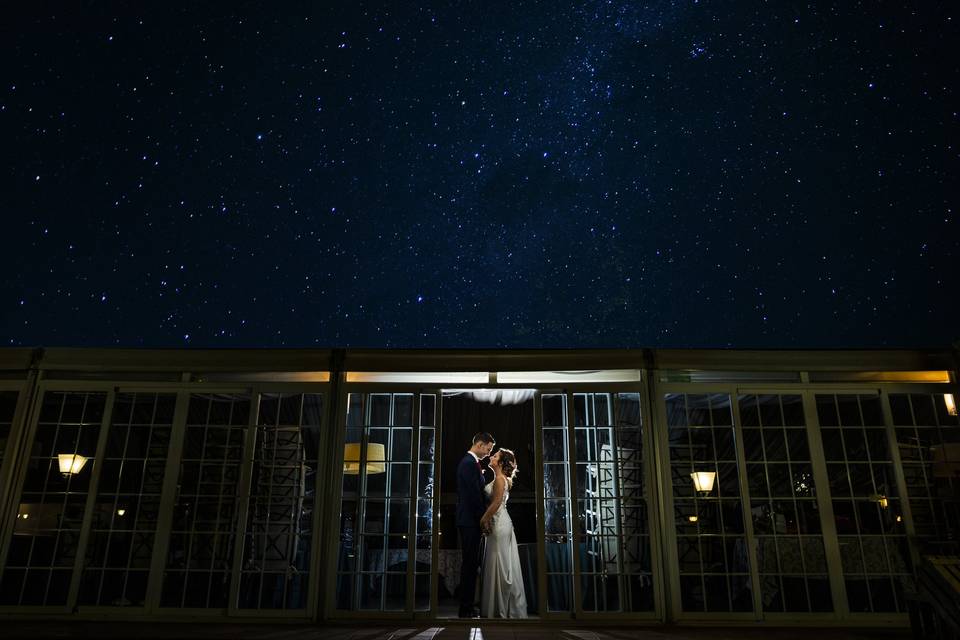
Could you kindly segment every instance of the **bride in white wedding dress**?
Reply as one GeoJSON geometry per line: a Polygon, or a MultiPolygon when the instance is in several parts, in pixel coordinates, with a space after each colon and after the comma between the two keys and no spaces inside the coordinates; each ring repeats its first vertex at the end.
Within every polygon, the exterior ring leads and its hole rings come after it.
{"type": "Polygon", "coordinates": [[[516,470],[516,458],[513,452],[507,449],[501,449],[490,458],[489,467],[495,471],[495,480],[487,485],[484,490],[490,500],[489,505],[481,520],[481,527],[486,534],[482,579],[481,616],[491,618],[527,618],[527,607],[517,543],[512,521],[506,507],[516,470]]]}

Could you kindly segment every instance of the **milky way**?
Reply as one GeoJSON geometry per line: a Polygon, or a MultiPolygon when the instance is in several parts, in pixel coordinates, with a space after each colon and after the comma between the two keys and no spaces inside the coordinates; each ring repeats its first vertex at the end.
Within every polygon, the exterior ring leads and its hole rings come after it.
{"type": "Polygon", "coordinates": [[[5,229],[0,335],[9,346],[700,347],[944,346],[957,339],[960,244],[956,220],[958,35],[953,5],[655,2],[551,3],[441,3],[438,9],[396,3],[302,7],[235,5],[181,8],[110,3],[20,8],[4,21],[0,78],[0,130],[6,162],[0,180],[0,203],[5,229]]]}

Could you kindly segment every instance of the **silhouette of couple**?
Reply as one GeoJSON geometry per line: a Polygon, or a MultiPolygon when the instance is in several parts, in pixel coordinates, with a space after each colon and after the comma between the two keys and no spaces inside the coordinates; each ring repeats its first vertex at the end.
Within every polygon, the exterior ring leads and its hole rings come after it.
{"type": "Polygon", "coordinates": [[[473,437],[472,445],[460,461],[457,471],[457,496],[456,524],[459,532],[462,556],[459,617],[522,618],[527,617],[527,607],[514,527],[506,506],[517,470],[516,457],[512,451],[502,448],[494,453],[495,440],[491,434],[482,431],[473,437]],[[483,567],[481,583],[480,613],[475,610],[475,593],[481,562],[483,567]]]}

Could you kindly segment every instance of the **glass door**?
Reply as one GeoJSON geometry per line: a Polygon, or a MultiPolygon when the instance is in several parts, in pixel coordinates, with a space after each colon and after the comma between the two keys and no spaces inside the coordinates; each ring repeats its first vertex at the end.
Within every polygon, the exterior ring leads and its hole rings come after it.
{"type": "Polygon", "coordinates": [[[437,393],[404,392],[351,392],[347,394],[346,432],[344,441],[335,606],[340,611],[414,613],[431,611],[431,579],[434,562],[434,482],[437,393]]]}
{"type": "Polygon", "coordinates": [[[757,571],[760,584],[761,609],[765,613],[833,613],[834,606],[825,547],[821,505],[823,489],[816,479],[802,395],[779,393],[741,393],[738,397],[739,416],[750,499],[749,511],[755,542],[757,571]]]}
{"type": "MultiPolygon", "coordinates": [[[[483,432],[490,433],[496,441],[496,450],[509,449],[516,457],[516,472],[509,495],[507,510],[514,527],[520,571],[527,606],[526,613],[531,618],[541,615],[541,593],[539,581],[539,554],[542,538],[538,529],[539,504],[538,499],[539,475],[535,452],[535,391],[531,389],[472,389],[444,389],[442,403],[442,420],[437,424],[442,434],[437,444],[437,516],[435,570],[437,574],[435,614],[438,618],[452,618],[458,615],[462,580],[462,558],[460,532],[456,524],[457,488],[457,466],[471,445],[474,435],[483,432]]],[[[481,600],[481,589],[475,589],[476,603],[481,600]]]]}
{"type": "Polygon", "coordinates": [[[656,602],[650,534],[648,467],[639,391],[544,391],[539,397],[538,428],[542,475],[543,578],[547,613],[652,615],[656,608],[656,602]]]}

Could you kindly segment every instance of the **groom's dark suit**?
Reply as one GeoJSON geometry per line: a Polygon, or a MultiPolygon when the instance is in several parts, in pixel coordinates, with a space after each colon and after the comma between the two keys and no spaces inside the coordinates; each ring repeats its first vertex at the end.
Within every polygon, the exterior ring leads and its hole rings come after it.
{"type": "Polygon", "coordinates": [[[456,522],[460,535],[462,556],[459,616],[472,616],[477,576],[481,559],[480,552],[482,536],[480,525],[480,521],[487,507],[484,492],[485,483],[492,480],[493,472],[484,468],[468,451],[459,463],[457,471],[457,488],[458,500],[456,514],[456,522]]]}

